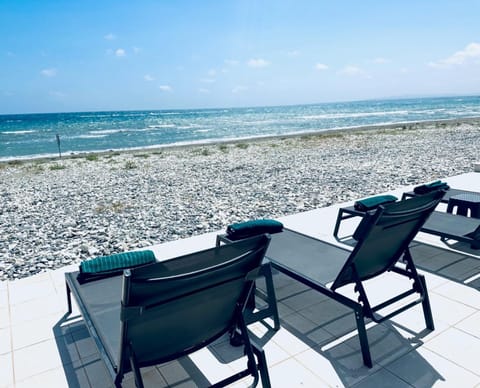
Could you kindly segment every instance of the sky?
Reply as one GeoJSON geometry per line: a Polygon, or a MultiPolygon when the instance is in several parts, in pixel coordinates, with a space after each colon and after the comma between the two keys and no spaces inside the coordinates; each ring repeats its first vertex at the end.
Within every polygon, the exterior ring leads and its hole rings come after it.
{"type": "Polygon", "coordinates": [[[0,0],[0,114],[118,110],[177,109],[285,105],[386,98],[462,95],[480,94],[480,0],[331,1],[321,0],[149,0],[80,0],[0,0]]]}

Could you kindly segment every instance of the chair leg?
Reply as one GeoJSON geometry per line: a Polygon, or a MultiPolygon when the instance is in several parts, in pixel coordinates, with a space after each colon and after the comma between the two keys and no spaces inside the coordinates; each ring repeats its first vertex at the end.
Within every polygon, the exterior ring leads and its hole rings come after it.
{"type": "Polygon", "coordinates": [[[270,378],[269,376],[267,364],[264,350],[260,348],[257,344],[253,343],[252,344],[252,349],[258,360],[258,369],[260,373],[260,376],[263,388],[270,388],[271,386],[270,378]]]}
{"type": "Polygon", "coordinates": [[[355,311],[355,316],[360,344],[362,353],[363,361],[366,366],[370,368],[373,366],[370,352],[367,334],[364,319],[364,315],[360,308],[355,311]]]}
{"type": "Polygon", "coordinates": [[[419,281],[420,281],[424,291],[423,299],[422,304],[424,315],[427,329],[434,330],[434,323],[430,304],[429,297],[426,285],[425,277],[422,275],[418,275],[419,281]]]}
{"type": "Polygon", "coordinates": [[[136,361],[135,356],[132,350],[130,348],[130,354],[129,359],[132,371],[134,375],[135,385],[138,388],[144,388],[143,380],[141,374],[141,373],[136,361]]]}
{"type": "Polygon", "coordinates": [[[72,306],[71,295],[71,291],[69,286],[67,282],[66,283],[66,288],[67,300],[68,310],[68,314],[71,314],[72,312],[72,306]]]}
{"type": "Polygon", "coordinates": [[[266,264],[261,267],[264,272],[268,302],[268,307],[271,311],[272,316],[274,323],[274,330],[280,330],[280,322],[277,303],[276,299],[276,295],[273,280],[272,269],[270,264],[266,264]]]}

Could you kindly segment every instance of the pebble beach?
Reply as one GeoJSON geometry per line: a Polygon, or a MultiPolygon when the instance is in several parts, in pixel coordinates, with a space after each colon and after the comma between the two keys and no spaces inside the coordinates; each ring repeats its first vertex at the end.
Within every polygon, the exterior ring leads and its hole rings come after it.
{"type": "Polygon", "coordinates": [[[305,135],[138,151],[88,154],[52,159],[12,161],[0,163],[0,281],[17,279],[98,256],[122,252],[226,228],[230,223],[259,218],[274,218],[373,195],[407,185],[414,185],[471,171],[480,157],[480,118],[461,121],[434,122],[327,132],[305,135]]]}

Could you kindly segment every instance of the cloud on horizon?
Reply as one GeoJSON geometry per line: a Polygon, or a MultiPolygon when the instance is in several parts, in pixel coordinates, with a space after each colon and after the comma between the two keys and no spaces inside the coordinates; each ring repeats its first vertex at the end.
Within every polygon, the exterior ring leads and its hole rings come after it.
{"type": "Polygon", "coordinates": [[[463,65],[472,62],[476,63],[480,63],[480,43],[473,42],[468,44],[464,49],[456,52],[452,55],[444,59],[434,62],[430,62],[428,65],[435,68],[445,68],[454,66],[463,65]]]}
{"type": "Polygon", "coordinates": [[[48,78],[55,77],[57,74],[57,69],[53,68],[48,68],[40,71],[40,74],[45,77],[50,77],[48,78]]]}
{"type": "Polygon", "coordinates": [[[337,72],[337,74],[349,76],[353,77],[354,76],[363,76],[365,75],[365,71],[357,66],[352,65],[348,65],[346,66],[337,72]]]}
{"type": "Polygon", "coordinates": [[[328,65],[322,63],[319,63],[315,64],[315,69],[320,71],[327,70],[329,68],[328,65]]]}
{"type": "Polygon", "coordinates": [[[392,62],[389,59],[381,57],[377,57],[372,60],[372,62],[375,64],[386,64],[392,62]]]}
{"type": "Polygon", "coordinates": [[[266,67],[270,65],[270,62],[264,59],[260,58],[254,58],[247,61],[247,65],[252,68],[262,68],[266,67]]]}
{"type": "Polygon", "coordinates": [[[118,57],[125,57],[126,55],[126,51],[122,48],[117,48],[119,49],[115,50],[115,55],[118,57]]]}
{"type": "Polygon", "coordinates": [[[298,50],[291,50],[286,52],[287,56],[292,57],[296,57],[300,55],[300,51],[298,50]]]}

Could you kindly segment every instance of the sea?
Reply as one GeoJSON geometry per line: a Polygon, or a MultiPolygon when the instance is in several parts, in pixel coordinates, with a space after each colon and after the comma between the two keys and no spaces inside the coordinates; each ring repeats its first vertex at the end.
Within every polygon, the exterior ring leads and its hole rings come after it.
{"type": "Polygon", "coordinates": [[[18,159],[42,157],[105,151],[152,148],[255,138],[319,132],[337,129],[346,129],[364,126],[379,126],[393,124],[406,124],[414,122],[480,117],[480,96],[448,97],[372,100],[284,106],[235,108],[164,110],[89,112],[0,115],[0,160],[5,161],[18,159]]]}

